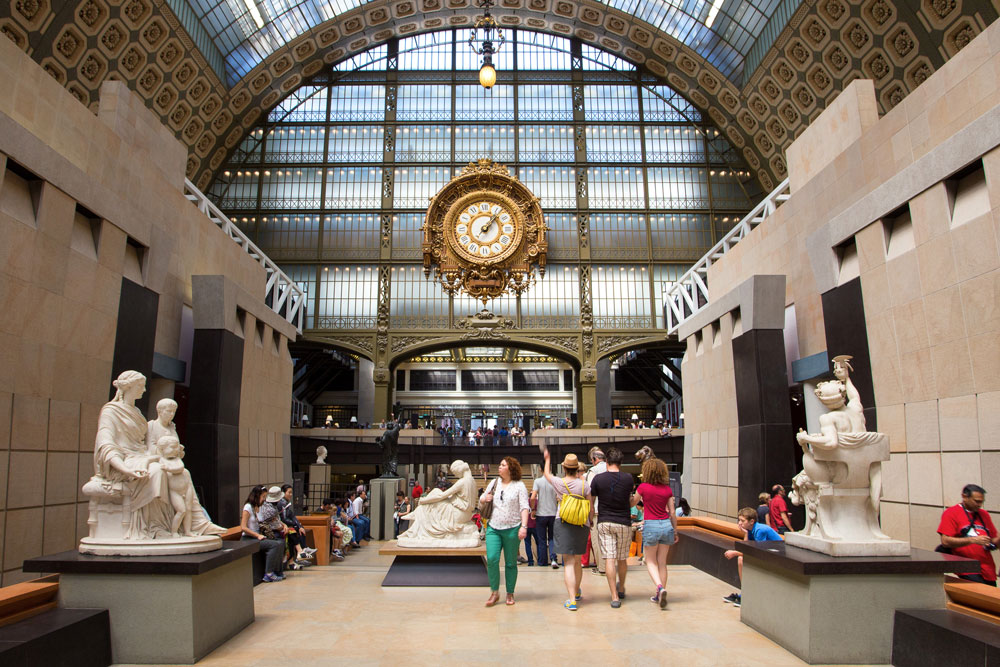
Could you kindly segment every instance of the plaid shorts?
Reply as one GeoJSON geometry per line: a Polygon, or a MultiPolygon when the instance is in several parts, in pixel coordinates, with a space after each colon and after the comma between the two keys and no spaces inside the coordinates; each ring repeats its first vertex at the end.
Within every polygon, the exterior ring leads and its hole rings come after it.
{"type": "Polygon", "coordinates": [[[607,522],[600,522],[597,527],[601,550],[605,559],[628,560],[630,547],[632,540],[632,531],[630,526],[607,522]]]}

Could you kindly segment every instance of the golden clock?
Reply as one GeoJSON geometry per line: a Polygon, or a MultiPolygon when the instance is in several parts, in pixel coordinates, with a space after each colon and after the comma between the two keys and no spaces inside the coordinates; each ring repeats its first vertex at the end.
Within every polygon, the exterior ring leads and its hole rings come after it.
{"type": "Polygon", "coordinates": [[[509,291],[521,293],[534,281],[536,274],[544,275],[547,252],[546,229],[538,198],[503,166],[487,160],[469,164],[431,200],[424,223],[423,259],[425,275],[430,276],[433,271],[448,292],[461,290],[484,302],[509,291]]]}

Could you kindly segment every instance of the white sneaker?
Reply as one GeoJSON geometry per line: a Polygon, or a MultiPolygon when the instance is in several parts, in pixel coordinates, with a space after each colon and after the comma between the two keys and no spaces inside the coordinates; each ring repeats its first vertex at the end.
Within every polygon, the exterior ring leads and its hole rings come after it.
{"type": "Polygon", "coordinates": [[[309,548],[307,547],[302,550],[302,553],[309,557],[313,556],[318,551],[314,548],[309,548]]]}

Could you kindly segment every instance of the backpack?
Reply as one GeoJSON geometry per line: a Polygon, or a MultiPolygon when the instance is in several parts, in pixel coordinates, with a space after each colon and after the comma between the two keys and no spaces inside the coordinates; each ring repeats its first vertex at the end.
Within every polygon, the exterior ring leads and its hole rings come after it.
{"type": "Polygon", "coordinates": [[[561,499],[558,511],[558,515],[562,522],[571,525],[581,526],[585,524],[589,516],[590,510],[590,502],[582,495],[572,494],[569,489],[565,479],[563,481],[566,492],[561,499]]]}

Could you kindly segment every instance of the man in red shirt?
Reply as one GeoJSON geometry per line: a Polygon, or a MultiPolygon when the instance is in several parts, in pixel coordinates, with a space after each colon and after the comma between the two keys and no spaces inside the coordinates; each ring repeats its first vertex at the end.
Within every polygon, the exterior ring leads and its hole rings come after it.
{"type": "Polygon", "coordinates": [[[788,531],[792,530],[788,514],[787,504],[785,500],[785,490],[783,486],[779,484],[775,484],[771,490],[771,499],[769,503],[769,510],[771,522],[771,527],[775,529],[779,534],[783,535],[788,531]]]}
{"type": "Polygon", "coordinates": [[[962,489],[962,503],[948,508],[943,512],[937,532],[941,535],[941,544],[955,555],[977,560],[981,563],[980,574],[959,574],[961,578],[993,586],[997,586],[997,573],[993,555],[1000,542],[997,531],[988,513],[982,509],[985,491],[981,486],[969,484],[962,489]]]}
{"type": "Polygon", "coordinates": [[[415,482],[412,491],[412,498],[415,500],[419,500],[423,493],[423,489],[420,485],[419,482],[415,482]]]}

